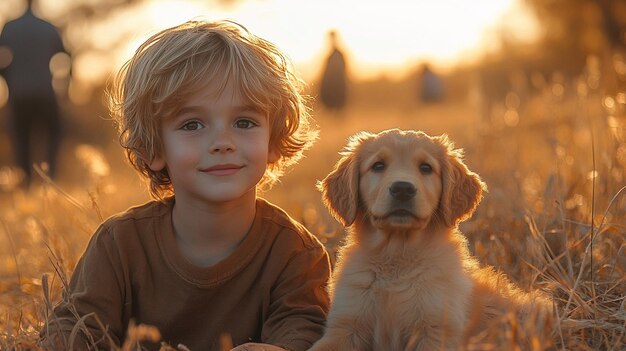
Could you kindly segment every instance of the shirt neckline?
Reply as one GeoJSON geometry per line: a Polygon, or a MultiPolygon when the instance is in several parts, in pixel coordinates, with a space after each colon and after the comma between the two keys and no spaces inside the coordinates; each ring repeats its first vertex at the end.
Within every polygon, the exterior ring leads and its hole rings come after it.
{"type": "Polygon", "coordinates": [[[161,228],[155,227],[155,235],[162,254],[168,265],[183,279],[192,284],[203,287],[210,287],[218,285],[226,281],[246,267],[252,260],[262,245],[263,237],[261,228],[264,208],[261,201],[256,200],[256,211],[254,219],[249,231],[243,240],[235,250],[227,257],[214,265],[207,267],[196,265],[189,261],[178,248],[173,228],[172,217],[172,212],[175,199],[173,196],[164,200],[166,210],[162,215],[161,228]]]}

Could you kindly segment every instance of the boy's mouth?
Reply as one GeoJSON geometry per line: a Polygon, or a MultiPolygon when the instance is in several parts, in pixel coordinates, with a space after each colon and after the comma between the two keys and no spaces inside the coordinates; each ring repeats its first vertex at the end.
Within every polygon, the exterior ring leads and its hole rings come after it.
{"type": "Polygon", "coordinates": [[[231,175],[235,173],[245,166],[233,164],[218,164],[205,169],[201,169],[201,172],[211,175],[218,176],[224,176],[231,175]]]}

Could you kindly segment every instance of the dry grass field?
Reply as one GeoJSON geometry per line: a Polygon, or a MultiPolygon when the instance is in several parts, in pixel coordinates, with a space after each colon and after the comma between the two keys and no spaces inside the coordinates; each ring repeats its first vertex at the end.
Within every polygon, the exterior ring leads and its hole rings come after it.
{"type": "MultiPolygon", "coordinates": [[[[472,350],[522,350],[521,340],[529,337],[531,350],[625,350],[626,340],[626,92],[605,95],[601,90],[590,88],[580,76],[571,83],[548,82],[533,95],[521,98],[511,95],[505,103],[495,104],[490,120],[481,117],[479,99],[471,93],[430,106],[412,103],[405,87],[397,87],[396,99],[374,98],[376,91],[355,90],[351,105],[340,115],[331,115],[316,105],[312,111],[320,129],[320,139],[301,162],[264,196],[285,209],[323,241],[332,254],[340,244],[345,232],[322,205],[315,184],[331,170],[347,137],[360,130],[377,131],[389,128],[419,129],[433,135],[447,133],[458,147],[465,149],[467,165],[487,182],[489,190],[475,215],[460,227],[469,239],[471,251],[484,263],[494,265],[522,287],[545,290],[554,299],[556,328],[551,338],[542,338],[539,325],[518,325],[510,320],[502,324],[497,344],[474,344],[472,350]]],[[[65,142],[59,183],[45,183],[26,194],[18,188],[15,172],[7,167],[0,171],[0,331],[0,350],[36,349],[37,334],[55,302],[60,299],[63,286],[93,231],[102,219],[148,199],[145,187],[122,158],[122,152],[113,136],[97,139],[111,142],[65,142]]]]}

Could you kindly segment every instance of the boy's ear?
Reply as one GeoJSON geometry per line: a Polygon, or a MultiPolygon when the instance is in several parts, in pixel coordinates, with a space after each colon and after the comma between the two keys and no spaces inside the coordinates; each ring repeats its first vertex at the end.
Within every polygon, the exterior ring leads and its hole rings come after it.
{"type": "Polygon", "coordinates": [[[269,152],[268,155],[268,163],[271,164],[275,163],[279,160],[280,156],[280,152],[277,151],[275,147],[270,146],[269,152]]]}
{"type": "Polygon", "coordinates": [[[158,172],[164,169],[166,165],[165,159],[162,157],[157,156],[152,159],[149,163],[149,168],[153,171],[158,172]]]}

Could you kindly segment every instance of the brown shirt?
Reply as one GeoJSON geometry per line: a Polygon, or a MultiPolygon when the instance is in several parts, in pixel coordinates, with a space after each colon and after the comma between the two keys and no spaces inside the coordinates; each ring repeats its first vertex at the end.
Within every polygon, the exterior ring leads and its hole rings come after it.
{"type": "MultiPolygon", "coordinates": [[[[302,226],[277,207],[261,199],[257,200],[256,215],[250,231],[235,252],[212,267],[199,267],[186,260],[178,249],[173,230],[171,215],[174,201],[171,197],[163,203],[151,202],[131,209],[104,222],[95,233],[72,275],[69,300],[58,305],[41,333],[43,346],[55,344],[67,349],[63,342],[70,339],[70,332],[79,318],[93,311],[107,328],[114,343],[122,344],[130,320],[158,327],[164,341],[174,346],[182,344],[193,350],[218,350],[220,334],[229,334],[236,345],[248,342],[259,342],[277,345],[290,350],[305,350],[321,336],[329,304],[326,286],[330,273],[330,265],[328,255],[321,243],[302,226]]],[[[85,321],[89,331],[100,347],[107,348],[103,333],[94,318],[88,317],[85,321]]],[[[150,349],[158,349],[158,344],[141,344],[150,349]]],[[[86,340],[84,333],[79,333],[83,346],[86,340]]]]}

